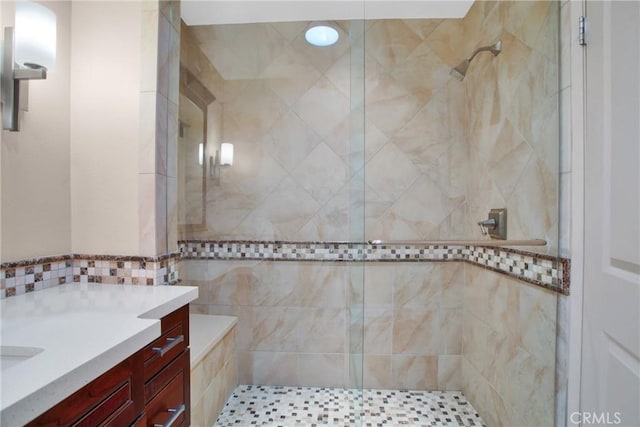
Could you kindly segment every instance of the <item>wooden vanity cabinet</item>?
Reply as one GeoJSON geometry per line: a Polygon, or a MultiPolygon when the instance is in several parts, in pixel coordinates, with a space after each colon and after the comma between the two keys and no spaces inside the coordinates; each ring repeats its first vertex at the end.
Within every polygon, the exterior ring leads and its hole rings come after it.
{"type": "Polygon", "coordinates": [[[181,426],[187,427],[190,423],[190,371],[189,342],[189,315],[188,308],[186,306],[162,318],[162,336],[141,350],[144,361],[143,365],[144,395],[146,423],[149,427],[159,425],[176,427],[181,426]]]}
{"type": "Polygon", "coordinates": [[[98,426],[121,427],[151,427],[158,425],[177,427],[188,427],[190,418],[190,383],[188,306],[184,306],[161,319],[162,336],[74,393],[29,423],[28,426],[64,426],[93,427],[98,426]]]}

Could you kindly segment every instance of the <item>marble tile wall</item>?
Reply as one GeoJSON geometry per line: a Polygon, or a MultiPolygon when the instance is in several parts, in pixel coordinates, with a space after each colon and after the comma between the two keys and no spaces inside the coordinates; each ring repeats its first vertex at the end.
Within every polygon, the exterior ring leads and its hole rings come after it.
{"type": "MultiPolygon", "coordinates": [[[[476,2],[465,19],[465,25],[479,35],[482,44],[502,38],[503,50],[497,57],[479,56],[471,66],[464,82],[467,111],[469,179],[467,187],[468,227],[473,237],[480,237],[473,223],[483,217],[490,208],[503,206],[508,209],[508,233],[510,238],[543,238],[550,243],[539,252],[568,257],[567,234],[568,224],[566,179],[560,179],[560,98],[568,99],[560,91],[560,39],[565,49],[570,39],[565,13],[560,27],[560,3],[554,1],[524,2],[476,2]],[[561,185],[564,201],[559,206],[561,185]],[[560,212],[565,219],[560,229],[560,212]]],[[[467,275],[464,294],[463,359],[462,365],[463,391],[489,425],[555,425],[556,375],[562,381],[562,372],[556,374],[556,355],[557,305],[564,297],[481,270],[471,265],[465,265],[467,275]]],[[[562,126],[563,147],[568,143],[566,111],[562,126]]],[[[559,346],[567,332],[560,328],[559,346]]],[[[568,64],[564,56],[562,72],[568,64]]]]}
{"type": "Polygon", "coordinates": [[[462,390],[489,426],[511,426],[518,425],[547,426],[554,425],[556,324],[556,314],[557,294],[541,288],[517,282],[513,279],[470,265],[465,265],[466,280],[464,288],[462,369],[462,390]]]}
{"type": "Polygon", "coordinates": [[[234,166],[222,171],[222,186],[207,185],[207,229],[182,235],[186,239],[315,240],[343,240],[350,232],[349,215],[353,210],[349,179],[351,175],[350,154],[362,150],[367,172],[360,192],[366,196],[365,219],[367,239],[464,237],[466,139],[464,117],[464,87],[449,77],[450,66],[438,51],[458,50],[445,32],[433,34],[441,20],[383,20],[367,22],[365,36],[367,41],[362,60],[364,73],[364,110],[366,145],[355,150],[351,143],[351,113],[360,100],[351,100],[351,53],[348,45],[350,26],[349,22],[339,22],[342,37],[334,47],[323,49],[310,47],[304,40],[305,22],[188,27],[182,29],[194,43],[183,43],[183,60],[191,62],[199,77],[215,94],[222,106],[224,140],[235,143],[234,166]]]}
{"type": "Polygon", "coordinates": [[[145,256],[154,256],[177,250],[177,180],[179,59],[180,51],[180,1],[141,1],[142,12],[141,73],[140,108],[139,183],[139,253],[145,256]]]}
{"type": "Polygon", "coordinates": [[[335,47],[320,50],[308,47],[303,39],[304,22],[189,27],[188,31],[198,47],[189,47],[205,80],[209,80],[221,96],[224,139],[236,143],[236,164],[224,172],[224,185],[207,187],[207,229],[182,236],[187,239],[278,240],[340,240],[349,235],[349,214],[356,211],[349,194],[349,156],[365,151],[365,239],[399,239],[480,238],[477,221],[485,218],[490,208],[503,206],[509,209],[509,238],[544,238],[551,243],[544,251],[555,255],[558,248],[558,94],[557,39],[553,36],[559,20],[555,1],[526,2],[477,2],[464,20],[392,20],[368,21],[365,29],[366,45],[363,56],[365,147],[350,146],[350,106],[363,100],[350,100],[350,53],[346,41],[350,23],[339,22],[343,36],[335,47]],[[497,57],[478,55],[462,83],[450,77],[448,71],[475,48],[502,38],[504,51],[497,57]]]}
{"type": "MultiPolygon", "coordinates": [[[[558,251],[558,66],[558,46],[556,32],[559,17],[554,2],[477,2],[464,20],[386,20],[366,22],[364,60],[365,179],[362,190],[365,198],[365,239],[423,239],[480,238],[476,221],[484,219],[492,206],[509,208],[509,238],[545,238],[550,243],[544,252],[554,254],[558,251]],[[499,39],[504,43],[500,56],[478,55],[462,83],[450,77],[448,71],[479,46],[499,39]]],[[[349,131],[351,107],[361,100],[350,100],[350,53],[346,42],[350,23],[340,22],[343,37],[333,48],[320,50],[308,47],[303,37],[306,22],[191,27],[190,55],[199,66],[200,76],[221,94],[224,139],[235,143],[236,164],[223,172],[224,185],[207,187],[207,230],[182,236],[203,239],[293,240],[340,240],[349,234],[349,155],[354,153],[349,131]]]]}
{"type": "MultiPolygon", "coordinates": [[[[494,2],[477,2],[463,20],[386,20],[366,22],[364,57],[365,179],[363,185],[365,239],[422,239],[481,238],[477,224],[492,207],[508,207],[509,238],[545,238],[550,244],[540,252],[556,254],[558,250],[559,137],[558,44],[557,30],[559,15],[556,1],[494,2]],[[451,78],[448,71],[478,46],[503,40],[503,52],[497,57],[483,53],[474,60],[463,83],[451,78]]],[[[350,100],[350,57],[346,41],[350,23],[339,22],[343,36],[336,46],[322,51],[306,46],[302,35],[306,22],[190,27],[195,45],[189,48],[199,65],[200,74],[222,93],[224,139],[236,143],[236,164],[223,172],[224,185],[207,187],[207,229],[183,235],[185,239],[285,240],[342,240],[349,235],[349,216],[354,210],[348,179],[355,171],[350,172],[349,155],[354,153],[349,132],[351,107],[360,100],[350,100]]]]}
{"type": "Polygon", "coordinates": [[[468,136],[468,172],[470,178],[467,185],[468,229],[472,238],[480,238],[480,231],[474,223],[484,218],[491,207],[504,207],[508,209],[508,238],[542,238],[549,242],[546,247],[538,250],[554,255],[558,254],[559,182],[559,154],[558,143],[560,134],[559,117],[559,3],[554,1],[517,1],[513,2],[476,2],[463,21],[466,30],[471,32],[478,45],[489,44],[502,39],[502,52],[495,58],[490,55],[480,55],[473,61],[463,82],[465,93],[468,136]]]}
{"type": "Polygon", "coordinates": [[[230,261],[182,260],[180,267],[183,283],[199,286],[199,298],[190,305],[196,313],[232,315],[237,317],[239,383],[251,384],[352,387],[358,379],[349,354],[363,354],[364,387],[460,390],[461,384],[460,372],[462,337],[462,295],[464,283],[463,265],[456,263],[370,263],[365,266],[363,280],[353,283],[350,269],[363,266],[325,262],[230,261]]]}

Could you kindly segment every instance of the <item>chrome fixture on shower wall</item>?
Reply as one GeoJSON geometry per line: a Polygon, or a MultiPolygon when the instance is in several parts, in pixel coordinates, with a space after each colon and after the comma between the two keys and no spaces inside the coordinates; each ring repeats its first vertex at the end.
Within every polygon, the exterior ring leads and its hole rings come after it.
{"type": "Polygon", "coordinates": [[[493,239],[497,239],[506,240],[507,232],[507,213],[506,208],[494,209],[489,210],[488,219],[478,222],[483,235],[489,235],[493,239]]]}
{"type": "Polygon", "coordinates": [[[220,150],[216,150],[215,157],[210,155],[209,160],[209,164],[210,178],[214,180],[218,186],[221,185],[221,168],[226,167],[232,166],[233,162],[234,152],[234,147],[232,143],[221,143],[220,150]]]}
{"type": "Polygon", "coordinates": [[[451,70],[450,74],[457,79],[461,81],[463,80],[467,72],[469,66],[471,62],[479,52],[488,51],[492,53],[494,57],[498,55],[501,51],[501,41],[498,41],[492,45],[480,47],[474,51],[472,55],[460,63],[458,66],[451,70]]]}

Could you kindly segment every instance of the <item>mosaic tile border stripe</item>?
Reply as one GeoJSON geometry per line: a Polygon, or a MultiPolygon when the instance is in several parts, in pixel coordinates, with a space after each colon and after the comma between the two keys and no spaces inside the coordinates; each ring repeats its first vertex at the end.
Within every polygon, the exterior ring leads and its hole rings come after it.
{"type": "Polygon", "coordinates": [[[558,258],[524,251],[493,247],[471,246],[465,262],[523,281],[557,292],[564,295],[569,295],[570,275],[570,259],[558,258]]]}
{"type": "Polygon", "coordinates": [[[190,241],[179,241],[179,249],[182,257],[189,259],[212,259],[281,260],[306,261],[408,261],[412,260],[421,261],[427,260],[439,261],[465,260],[464,246],[456,246],[434,245],[430,246],[408,245],[374,245],[366,243],[336,242],[286,242],[246,241],[190,241]]]}
{"type": "Polygon", "coordinates": [[[178,265],[180,258],[180,252],[176,252],[156,257],[115,256],[103,255],[90,255],[76,254],[33,259],[0,264],[0,298],[9,297],[40,290],[67,283],[95,283],[141,285],[172,285],[178,283],[178,265]]]}
{"type": "Polygon", "coordinates": [[[377,262],[445,262],[452,261],[465,262],[566,295],[569,295],[569,274],[570,260],[508,248],[477,246],[425,245],[376,245],[365,243],[335,242],[225,241],[208,241],[186,240],[178,242],[182,259],[246,260],[347,262],[354,261],[377,262]]]}
{"type": "Polygon", "coordinates": [[[465,262],[566,295],[569,294],[570,274],[570,260],[513,249],[477,246],[415,245],[374,245],[366,243],[332,242],[277,242],[255,241],[180,241],[178,252],[155,257],[119,256],[73,254],[4,263],[0,265],[0,299],[35,291],[66,283],[97,283],[143,285],[176,284],[178,280],[178,261],[182,259],[253,260],[290,261],[351,262],[357,261],[374,262],[465,262]]]}

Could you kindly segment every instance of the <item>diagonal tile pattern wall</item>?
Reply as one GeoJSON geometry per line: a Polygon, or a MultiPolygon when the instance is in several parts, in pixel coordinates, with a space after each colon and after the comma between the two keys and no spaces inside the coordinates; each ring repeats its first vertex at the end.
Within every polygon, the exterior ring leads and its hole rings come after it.
{"type": "Polygon", "coordinates": [[[464,82],[467,112],[469,177],[467,191],[467,228],[473,238],[480,238],[479,229],[473,225],[493,207],[506,207],[508,211],[508,238],[543,238],[549,243],[543,250],[550,254],[558,254],[559,132],[559,63],[558,52],[559,4],[554,1],[524,1],[520,2],[476,2],[464,21],[477,39],[489,42],[497,38],[503,41],[502,53],[494,59],[489,55],[478,56],[474,61],[464,82]]]}
{"type": "MultiPolygon", "coordinates": [[[[201,50],[199,65],[207,57],[215,70],[201,74],[203,80],[213,82],[211,89],[223,107],[223,139],[235,143],[236,157],[233,167],[223,171],[223,185],[207,187],[207,230],[183,237],[209,239],[294,240],[341,240],[349,233],[349,168],[350,80],[349,23],[341,21],[342,37],[336,46],[329,49],[312,48],[303,40],[306,23],[282,23],[193,27],[189,29],[201,50]]],[[[441,21],[420,21],[385,20],[367,22],[365,61],[365,86],[366,230],[367,238],[415,238],[464,237],[466,137],[464,119],[464,87],[449,77],[450,66],[434,51],[446,41],[443,36],[430,36],[441,21]]]]}
{"type": "MultiPolygon", "coordinates": [[[[366,239],[399,239],[480,238],[480,230],[474,223],[485,218],[490,207],[508,207],[510,238],[545,238],[549,243],[546,253],[557,254],[558,130],[557,50],[554,36],[558,13],[549,13],[551,2],[478,2],[464,20],[387,20],[367,22],[365,62],[365,209],[366,239]],[[495,59],[489,54],[477,56],[462,84],[449,76],[449,70],[478,46],[499,39],[503,40],[503,52],[495,59]]],[[[236,164],[223,172],[224,185],[207,187],[207,229],[182,238],[254,240],[339,240],[349,233],[349,175],[350,59],[348,47],[348,22],[342,22],[343,35],[337,46],[328,49],[310,48],[302,38],[306,23],[279,23],[192,27],[191,51],[200,49],[197,68],[223,110],[222,138],[235,144],[236,164]]]]}

